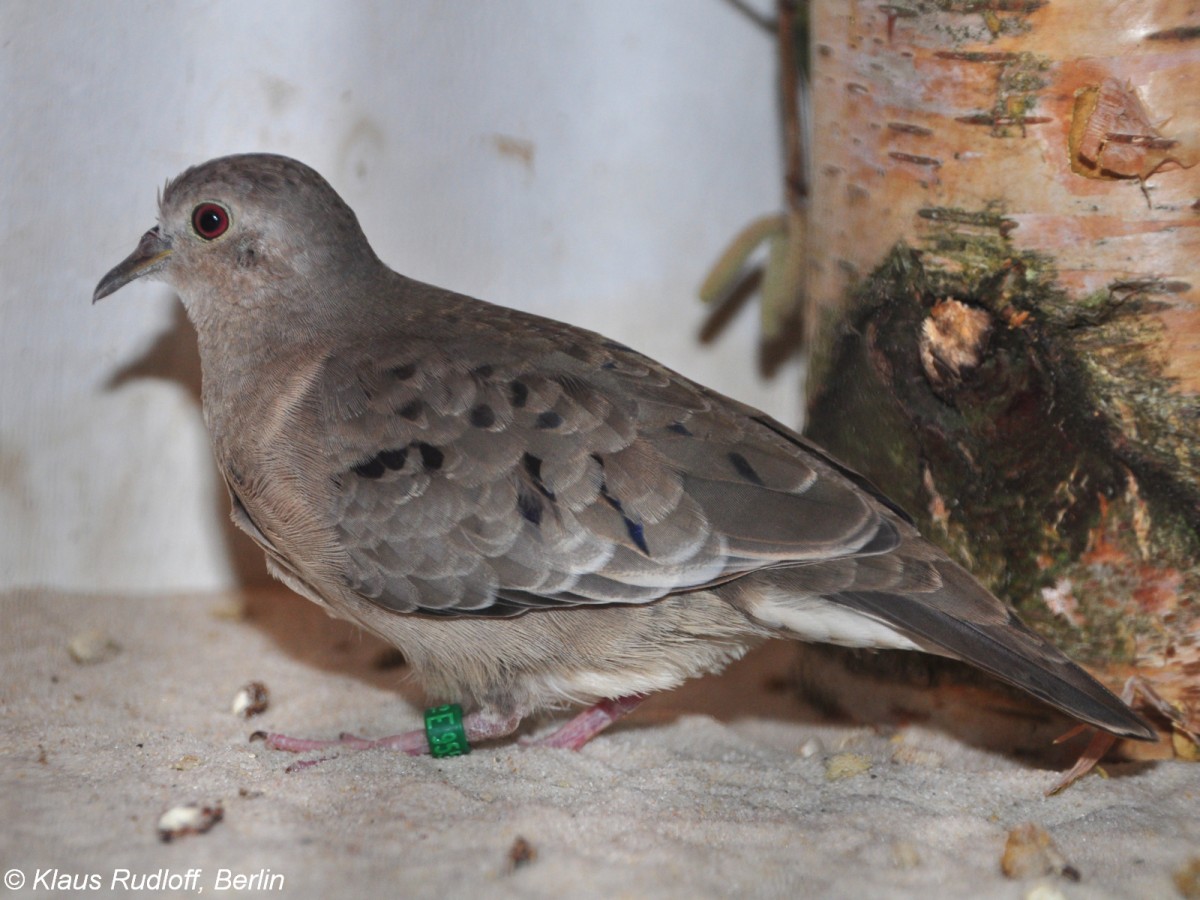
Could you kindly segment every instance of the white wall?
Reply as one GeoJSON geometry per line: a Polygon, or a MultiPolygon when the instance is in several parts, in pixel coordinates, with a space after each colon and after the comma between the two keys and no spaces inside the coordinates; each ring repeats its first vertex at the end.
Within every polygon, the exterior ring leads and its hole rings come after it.
{"type": "Polygon", "coordinates": [[[267,150],[294,155],[319,169],[355,208],[380,257],[413,277],[604,331],[701,380],[794,422],[799,418],[799,375],[793,368],[766,385],[755,376],[756,322],[748,309],[715,348],[695,340],[705,312],[694,299],[696,285],[727,239],[750,218],[780,205],[772,42],[723,0],[511,0],[373,3],[220,0],[204,3],[9,1],[0,11],[0,585],[41,584],[80,589],[216,588],[262,575],[257,552],[227,531],[225,497],[214,476],[195,395],[199,377],[193,337],[176,301],[162,285],[137,283],[92,308],[92,287],[155,220],[155,190],[189,164],[234,151],[267,150]]]}

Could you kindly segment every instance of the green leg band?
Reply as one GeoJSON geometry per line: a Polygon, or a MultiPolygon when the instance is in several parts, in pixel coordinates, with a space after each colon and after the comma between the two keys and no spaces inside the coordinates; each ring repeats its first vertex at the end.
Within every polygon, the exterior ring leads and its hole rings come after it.
{"type": "Polygon", "coordinates": [[[426,737],[432,756],[439,758],[463,755],[471,753],[463,725],[462,707],[457,704],[448,704],[427,709],[424,713],[426,737]]]}

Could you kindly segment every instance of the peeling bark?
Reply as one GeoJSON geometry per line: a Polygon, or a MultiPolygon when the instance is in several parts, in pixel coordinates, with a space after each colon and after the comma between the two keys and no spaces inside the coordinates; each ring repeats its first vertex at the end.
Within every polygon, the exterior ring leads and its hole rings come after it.
{"type": "Polygon", "coordinates": [[[1070,653],[1117,680],[1136,669],[1196,721],[1200,713],[1200,204],[1200,30],[1188,2],[957,0],[877,4],[816,1],[811,10],[814,180],[809,209],[806,332],[812,339],[808,434],[916,514],[921,527],[1070,653]]]}

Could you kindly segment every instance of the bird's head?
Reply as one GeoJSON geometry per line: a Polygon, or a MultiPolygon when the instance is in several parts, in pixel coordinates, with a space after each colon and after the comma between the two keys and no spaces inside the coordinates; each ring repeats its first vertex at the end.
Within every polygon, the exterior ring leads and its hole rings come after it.
{"type": "Polygon", "coordinates": [[[164,281],[176,290],[198,325],[211,315],[225,315],[221,307],[233,304],[248,312],[265,308],[273,315],[303,315],[323,300],[321,286],[340,280],[328,275],[371,271],[379,264],[350,208],[317,172],[292,158],[269,154],[246,154],[218,158],[191,168],[167,184],[159,199],[158,225],[144,233],[135,251],[103,277],[94,292],[93,303],[142,276],[164,281]]]}

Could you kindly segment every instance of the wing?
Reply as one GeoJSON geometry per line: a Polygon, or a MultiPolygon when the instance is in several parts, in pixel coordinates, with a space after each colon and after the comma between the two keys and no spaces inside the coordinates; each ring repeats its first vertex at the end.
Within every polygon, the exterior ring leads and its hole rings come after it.
{"type": "Polygon", "coordinates": [[[618,344],[556,322],[491,306],[439,334],[374,341],[370,353],[331,358],[316,386],[326,453],[335,472],[331,520],[345,560],[344,583],[363,596],[389,609],[451,615],[511,614],[533,606],[648,602],[674,592],[715,584],[762,567],[890,551],[900,542],[895,528],[866,495],[824,460],[808,452],[794,433],[618,344]]]}

